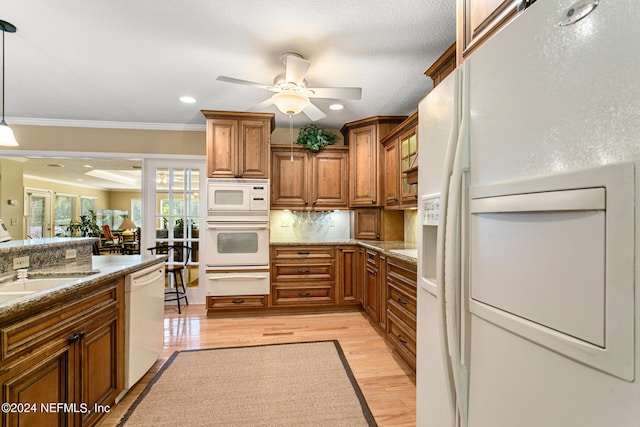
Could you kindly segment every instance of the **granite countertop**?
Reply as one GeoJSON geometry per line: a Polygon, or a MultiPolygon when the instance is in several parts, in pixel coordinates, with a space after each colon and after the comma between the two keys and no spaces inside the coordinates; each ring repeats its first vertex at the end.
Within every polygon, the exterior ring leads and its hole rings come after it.
{"type": "Polygon", "coordinates": [[[92,261],[92,270],[86,270],[81,271],[74,265],[61,265],[46,269],[34,270],[29,273],[29,278],[56,277],[75,277],[67,283],[59,285],[40,291],[0,302],[0,321],[14,316],[18,313],[26,310],[30,310],[37,306],[50,303],[62,297],[92,286],[99,282],[129,274],[142,269],[162,262],[166,259],[166,255],[145,255],[127,255],[93,256],[92,261]]]}
{"type": "Polygon", "coordinates": [[[375,250],[387,256],[394,257],[413,265],[417,265],[417,258],[407,254],[392,252],[395,250],[416,250],[416,243],[413,243],[401,241],[382,241],[370,240],[348,239],[343,240],[321,241],[309,241],[305,240],[287,241],[282,241],[272,240],[269,244],[276,245],[356,245],[375,250]]]}

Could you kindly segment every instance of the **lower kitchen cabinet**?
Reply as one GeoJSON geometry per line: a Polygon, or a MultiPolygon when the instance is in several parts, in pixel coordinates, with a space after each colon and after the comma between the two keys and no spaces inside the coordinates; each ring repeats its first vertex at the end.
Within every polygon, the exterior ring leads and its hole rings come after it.
{"type": "Polygon", "coordinates": [[[364,284],[364,291],[363,302],[364,308],[367,312],[377,323],[384,324],[383,315],[381,308],[381,303],[385,301],[382,297],[382,291],[381,280],[383,268],[382,265],[384,261],[376,250],[365,249],[364,284]]]}
{"type": "Polygon", "coordinates": [[[336,304],[335,281],[335,258],[333,246],[285,246],[271,246],[271,307],[284,306],[291,307],[330,304],[336,304]]]}
{"type": "Polygon", "coordinates": [[[2,425],[90,426],[96,424],[104,413],[99,409],[114,406],[116,397],[124,385],[124,280],[121,278],[98,284],[85,294],[76,296],[72,299],[58,302],[4,323],[0,325],[0,336],[3,344],[0,350],[1,363],[0,382],[2,386],[3,402],[36,405],[35,411],[2,412],[2,425]]]}
{"type": "Polygon", "coordinates": [[[416,367],[416,335],[417,325],[416,321],[417,309],[417,269],[415,265],[411,265],[395,258],[389,257],[387,261],[386,275],[385,279],[387,296],[386,305],[387,316],[386,323],[386,332],[394,348],[406,363],[415,371],[416,367]]]}
{"type": "Polygon", "coordinates": [[[358,256],[358,246],[339,246],[336,253],[337,263],[337,283],[339,304],[349,304],[360,305],[362,300],[362,284],[361,277],[362,273],[359,269],[358,256]]]}

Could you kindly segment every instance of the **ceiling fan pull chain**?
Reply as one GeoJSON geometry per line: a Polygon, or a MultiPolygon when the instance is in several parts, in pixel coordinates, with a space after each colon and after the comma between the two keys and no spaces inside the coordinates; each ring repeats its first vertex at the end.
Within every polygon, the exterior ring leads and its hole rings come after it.
{"type": "Polygon", "coordinates": [[[293,118],[291,113],[288,113],[289,119],[290,140],[291,145],[290,150],[290,161],[293,162],[293,143],[294,145],[293,138],[293,118]]]}

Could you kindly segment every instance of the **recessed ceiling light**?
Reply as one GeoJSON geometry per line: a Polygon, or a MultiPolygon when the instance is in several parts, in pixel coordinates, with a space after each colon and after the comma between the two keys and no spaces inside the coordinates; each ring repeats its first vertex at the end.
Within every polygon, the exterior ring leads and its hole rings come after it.
{"type": "Polygon", "coordinates": [[[92,168],[92,166],[88,164],[86,164],[82,166],[84,167],[82,168],[92,168]]]}
{"type": "Polygon", "coordinates": [[[344,108],[344,105],[335,103],[337,104],[331,104],[329,107],[329,109],[334,110],[340,110],[344,108]]]}
{"type": "Polygon", "coordinates": [[[184,103],[189,103],[189,104],[197,102],[196,101],[196,99],[190,96],[183,96],[179,98],[180,101],[184,103]]]}
{"type": "Polygon", "coordinates": [[[48,167],[61,168],[62,168],[65,166],[61,164],[47,164],[48,167]]]}

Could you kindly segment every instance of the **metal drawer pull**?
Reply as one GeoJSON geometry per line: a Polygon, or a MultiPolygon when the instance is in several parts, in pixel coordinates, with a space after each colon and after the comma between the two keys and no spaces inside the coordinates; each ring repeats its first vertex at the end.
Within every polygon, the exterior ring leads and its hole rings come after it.
{"type": "Polygon", "coordinates": [[[304,297],[312,295],[309,293],[311,292],[299,292],[298,295],[304,297]]]}
{"type": "Polygon", "coordinates": [[[406,305],[407,303],[407,301],[402,300],[399,296],[397,299],[397,302],[403,305],[406,305]]]}
{"type": "Polygon", "coordinates": [[[308,255],[311,253],[308,251],[298,251],[298,255],[308,255]]]}
{"type": "Polygon", "coordinates": [[[298,273],[308,273],[311,271],[308,269],[300,269],[299,268],[298,273]]]}
{"type": "Polygon", "coordinates": [[[402,338],[402,335],[398,335],[397,337],[399,341],[403,344],[407,344],[407,341],[402,338]]]}
{"type": "Polygon", "coordinates": [[[78,342],[85,336],[85,332],[76,332],[69,336],[67,340],[69,344],[77,343],[78,342]]]}
{"type": "Polygon", "coordinates": [[[241,304],[245,303],[245,300],[232,300],[232,303],[235,304],[241,304]]]}

